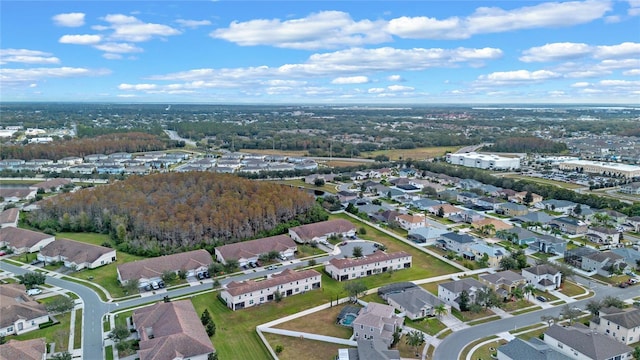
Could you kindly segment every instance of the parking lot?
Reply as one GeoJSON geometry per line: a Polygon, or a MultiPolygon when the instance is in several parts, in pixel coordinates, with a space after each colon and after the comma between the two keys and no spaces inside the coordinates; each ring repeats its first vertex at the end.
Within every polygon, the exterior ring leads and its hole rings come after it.
{"type": "Polygon", "coordinates": [[[376,242],[361,240],[351,240],[340,243],[338,246],[341,251],[341,255],[344,255],[348,257],[352,257],[353,249],[358,246],[362,248],[362,252],[363,256],[371,255],[378,250],[376,246],[377,244],[376,242]]]}

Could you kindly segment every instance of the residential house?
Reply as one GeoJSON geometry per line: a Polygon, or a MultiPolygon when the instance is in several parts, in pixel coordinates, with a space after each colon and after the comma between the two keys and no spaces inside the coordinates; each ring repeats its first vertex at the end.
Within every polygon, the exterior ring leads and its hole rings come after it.
{"type": "MultiPolygon", "coordinates": [[[[461,220],[467,223],[473,223],[485,219],[485,216],[473,210],[465,210],[459,215],[460,219],[461,220]]],[[[455,221],[453,217],[449,218],[455,221]]]]}
{"type": "Polygon", "coordinates": [[[521,269],[522,276],[526,279],[527,283],[531,284],[541,291],[554,290],[560,287],[562,280],[562,273],[552,266],[547,264],[543,264],[521,269]]]}
{"type": "Polygon", "coordinates": [[[544,200],[535,204],[534,207],[544,210],[548,210],[561,213],[564,215],[570,215],[577,204],[571,201],[563,200],[550,199],[548,200],[544,200]]]}
{"type": "Polygon", "coordinates": [[[441,204],[432,206],[427,209],[428,212],[434,215],[438,215],[441,211],[442,213],[444,218],[448,218],[454,215],[458,215],[462,213],[463,210],[450,204],[441,204]]]}
{"type": "Polygon", "coordinates": [[[602,227],[594,226],[590,226],[587,230],[586,237],[591,241],[595,243],[606,244],[618,244],[620,240],[620,233],[614,228],[602,227]]]}
{"type": "MultiPolygon", "coordinates": [[[[464,252],[468,252],[469,248],[472,244],[476,243],[477,239],[467,234],[463,234],[452,232],[447,232],[449,233],[442,234],[437,241],[440,246],[444,249],[449,251],[453,251],[457,254],[462,256],[464,252]]],[[[474,256],[471,253],[470,256],[474,256]]]]}
{"type": "Polygon", "coordinates": [[[614,223],[619,225],[625,223],[628,217],[624,214],[614,210],[607,209],[605,210],[599,211],[597,212],[605,216],[608,216],[614,223]]]}
{"type": "Polygon", "coordinates": [[[263,280],[248,280],[240,282],[234,281],[227,284],[220,294],[221,297],[229,308],[234,311],[272,301],[277,297],[276,291],[283,297],[287,297],[304,293],[321,287],[321,274],[314,270],[295,271],[288,269],[283,271],[269,276],[263,280]]]}
{"type": "Polygon", "coordinates": [[[550,223],[553,219],[555,218],[542,211],[535,211],[527,214],[515,217],[510,220],[523,223],[531,223],[535,224],[546,225],[550,223]]]}
{"type": "MultiPolygon", "coordinates": [[[[408,318],[412,320],[417,320],[429,316],[436,316],[435,307],[444,303],[439,299],[421,287],[414,287],[416,288],[407,289],[401,292],[395,292],[387,295],[385,299],[390,306],[402,313],[408,318]]],[[[448,314],[450,310],[450,305],[445,305],[448,314]]]]}
{"type": "Polygon", "coordinates": [[[448,189],[438,192],[437,197],[439,200],[448,201],[457,201],[457,196],[459,192],[459,191],[452,189],[448,189]]]}
{"type": "Polygon", "coordinates": [[[361,339],[377,341],[382,343],[389,347],[393,341],[393,334],[399,329],[401,329],[405,318],[395,314],[395,309],[391,306],[373,302],[369,302],[358,314],[352,323],[354,333],[353,336],[355,340],[361,339]]]}
{"type": "Polygon", "coordinates": [[[356,227],[350,221],[342,219],[338,219],[336,220],[331,220],[310,224],[293,227],[289,229],[289,234],[297,243],[307,243],[318,242],[322,240],[326,240],[333,235],[340,237],[351,237],[356,235],[356,227]]]}
{"type": "Polygon", "coordinates": [[[118,265],[117,269],[118,279],[120,283],[125,284],[131,280],[139,280],[139,287],[144,287],[152,282],[161,280],[163,273],[168,272],[178,273],[180,271],[184,271],[187,277],[195,276],[200,272],[205,272],[213,262],[211,255],[204,249],[197,250],[150,258],[125,263],[118,265]]]}
{"type": "Polygon", "coordinates": [[[369,215],[371,219],[377,221],[382,222],[388,224],[394,222],[397,215],[401,214],[400,212],[393,210],[386,210],[384,211],[369,215]]]}
{"type": "Polygon", "coordinates": [[[632,182],[634,183],[630,183],[622,185],[621,185],[618,191],[622,193],[633,195],[640,195],[640,182],[632,182]]]}
{"type": "Polygon", "coordinates": [[[408,215],[410,214],[398,214],[395,219],[399,226],[407,231],[426,226],[426,217],[422,214],[408,215]]]}
{"type": "Polygon", "coordinates": [[[478,290],[482,289],[486,286],[473,278],[464,278],[462,279],[438,284],[438,298],[444,302],[459,310],[460,310],[460,296],[464,290],[469,295],[469,305],[475,302],[476,297],[478,290]]]}
{"type": "Polygon", "coordinates": [[[83,157],[83,158],[85,162],[95,162],[100,160],[104,160],[108,159],[108,156],[104,154],[90,154],[83,157]]]}
{"type": "Polygon", "coordinates": [[[519,245],[527,245],[532,251],[552,254],[563,255],[566,249],[567,243],[565,240],[547,235],[536,233],[521,227],[515,227],[505,231],[509,234],[513,234],[514,237],[513,242],[519,245]]]}
{"type": "Polygon", "coordinates": [[[587,232],[587,224],[576,218],[567,216],[556,218],[550,222],[550,226],[557,228],[564,233],[571,234],[571,235],[584,234],[587,232]]]}
{"type": "Polygon", "coordinates": [[[632,348],[605,335],[594,331],[579,323],[576,323],[572,326],[562,326],[555,324],[548,328],[544,334],[544,342],[553,349],[573,359],[579,360],[588,359],[595,360],[628,359],[632,359],[632,348]]]}
{"type": "Polygon", "coordinates": [[[315,181],[319,179],[326,182],[330,182],[334,180],[337,175],[335,174],[310,174],[312,175],[305,176],[304,181],[308,184],[315,184],[315,181]]]}
{"type": "Polygon", "coordinates": [[[581,269],[590,272],[596,271],[599,275],[608,276],[615,271],[621,271],[627,267],[622,256],[610,251],[596,251],[596,252],[583,256],[581,265],[581,269]]]}
{"type": "Polygon", "coordinates": [[[39,329],[39,324],[49,321],[49,315],[44,306],[32,299],[27,295],[25,286],[18,284],[0,284],[0,312],[3,316],[0,316],[0,336],[13,335],[19,335],[31,331],[39,329]]]}
{"type": "Polygon", "coordinates": [[[81,164],[83,161],[84,160],[80,157],[70,156],[72,157],[65,157],[61,159],[57,160],[57,164],[58,163],[66,165],[74,165],[81,164]]]}
{"type": "Polygon", "coordinates": [[[504,203],[506,202],[502,199],[497,198],[493,197],[482,197],[478,199],[477,198],[476,205],[486,210],[496,211],[499,207],[499,205],[504,203]]]}
{"type": "Polygon", "coordinates": [[[344,281],[373,275],[391,270],[399,270],[411,267],[412,257],[411,255],[403,251],[386,254],[380,250],[371,255],[359,258],[332,258],[325,267],[325,272],[329,274],[333,279],[340,281],[344,281]]]}
{"type": "Polygon", "coordinates": [[[528,340],[523,340],[517,337],[508,342],[508,343],[497,348],[497,359],[500,360],[570,360],[573,359],[556,351],[543,341],[536,337],[532,337],[528,340]]]}
{"type": "Polygon", "coordinates": [[[640,269],[640,251],[630,248],[626,248],[615,248],[610,250],[611,252],[623,257],[625,263],[631,268],[640,269]]]}
{"type": "Polygon", "coordinates": [[[7,227],[0,229],[0,246],[6,246],[17,254],[37,252],[49,244],[55,241],[55,237],[52,235],[25,229],[14,227],[7,227]]]}
{"type": "Polygon", "coordinates": [[[429,207],[441,204],[443,202],[439,201],[425,198],[420,198],[422,199],[415,200],[410,204],[421,211],[427,211],[429,207]]]}
{"type": "Polygon", "coordinates": [[[472,179],[461,179],[458,183],[458,187],[467,190],[478,188],[480,188],[484,185],[482,182],[472,179]]]}
{"type": "Polygon", "coordinates": [[[531,193],[531,200],[529,204],[525,204],[524,200],[527,195],[528,191],[521,191],[523,192],[518,192],[512,195],[513,196],[508,196],[508,201],[527,205],[531,206],[542,201],[543,201],[543,197],[540,195],[535,193],[531,193]]]}
{"type": "Polygon", "coordinates": [[[55,262],[63,262],[65,267],[72,268],[76,270],[80,270],[86,268],[91,269],[111,263],[116,261],[116,250],[111,248],[84,243],[66,239],[57,239],[42,248],[37,256],[38,260],[48,263],[55,262]]]}
{"type": "Polygon", "coordinates": [[[216,260],[224,264],[230,259],[238,260],[239,266],[247,265],[249,263],[257,263],[260,255],[275,251],[281,256],[287,258],[292,258],[297,250],[297,244],[288,235],[278,235],[259,239],[229,244],[221,246],[215,248],[215,254],[216,260]]]}
{"type": "Polygon", "coordinates": [[[45,338],[36,338],[38,339],[22,340],[10,340],[4,344],[0,344],[0,360],[12,360],[16,359],[23,360],[45,360],[47,355],[47,346],[46,348],[45,338]]]}
{"type": "Polygon", "coordinates": [[[30,200],[35,198],[36,194],[36,190],[29,188],[12,188],[0,187],[0,197],[4,198],[4,201],[9,203],[12,202],[18,202],[22,200],[30,200]]]}
{"type": "Polygon", "coordinates": [[[456,200],[460,203],[474,205],[476,205],[476,203],[480,197],[478,194],[471,192],[462,192],[457,195],[457,199],[456,200]]]}
{"type": "Polygon", "coordinates": [[[430,226],[426,226],[418,228],[409,230],[407,239],[412,241],[420,245],[430,245],[434,244],[437,239],[442,235],[449,232],[449,230],[437,228],[430,226]]]}
{"type": "Polygon", "coordinates": [[[190,300],[179,300],[181,301],[162,302],[149,306],[134,310],[132,315],[133,325],[140,340],[138,354],[139,360],[149,360],[172,359],[207,360],[209,355],[216,352],[195,308],[190,300]]]}
{"type": "Polygon", "coordinates": [[[486,194],[488,194],[492,196],[499,196],[499,194],[501,190],[501,188],[488,184],[483,184],[479,189],[483,191],[486,194]]]}
{"type": "Polygon", "coordinates": [[[640,309],[636,307],[625,309],[621,309],[614,307],[608,307],[599,309],[598,315],[590,320],[589,327],[598,333],[606,335],[624,344],[629,345],[638,341],[640,337],[640,309]]]}
{"type": "Polygon", "coordinates": [[[473,256],[472,260],[477,260],[483,258],[485,254],[488,256],[487,265],[493,268],[498,268],[500,262],[504,257],[509,256],[509,252],[504,248],[500,246],[483,242],[478,242],[470,245],[468,250],[473,256]]]}
{"type": "Polygon", "coordinates": [[[508,297],[517,288],[523,288],[526,284],[526,279],[515,271],[508,270],[498,272],[478,275],[479,282],[489,288],[493,289],[497,293],[504,298],[508,297]]]}
{"type": "Polygon", "coordinates": [[[471,224],[473,228],[482,232],[486,229],[491,230],[487,234],[495,233],[496,231],[507,230],[513,228],[513,226],[503,221],[497,219],[491,218],[482,218],[484,219],[473,221],[471,224]]]}
{"type": "Polygon", "coordinates": [[[363,338],[357,339],[357,348],[345,348],[339,349],[337,360],[363,360],[367,359],[384,360],[401,360],[399,350],[389,349],[383,342],[372,340],[366,340],[363,338]]]}
{"type": "Polygon", "coordinates": [[[584,257],[589,256],[600,251],[593,248],[584,246],[585,247],[577,247],[570,249],[566,250],[564,256],[564,261],[565,263],[574,267],[582,269],[582,264],[584,257]]]}
{"type": "Polygon", "coordinates": [[[443,185],[428,180],[422,179],[410,179],[409,183],[421,189],[423,189],[429,187],[433,189],[436,193],[442,191],[446,189],[443,185]]]}
{"type": "Polygon", "coordinates": [[[0,228],[11,227],[17,227],[17,225],[19,218],[19,209],[14,207],[15,208],[10,208],[2,211],[1,213],[0,211],[0,228]]]}
{"type": "Polygon", "coordinates": [[[72,184],[71,180],[64,178],[55,178],[42,182],[31,185],[30,188],[34,188],[37,190],[43,189],[42,190],[47,193],[50,192],[54,192],[60,190],[64,185],[72,184]]]}
{"type": "Polygon", "coordinates": [[[496,213],[506,215],[504,216],[514,217],[526,215],[529,211],[527,206],[510,202],[506,202],[498,205],[497,208],[496,213]]]}
{"type": "Polygon", "coordinates": [[[358,198],[358,196],[357,192],[350,191],[346,190],[341,190],[336,194],[338,198],[341,203],[345,203],[358,198]]]}
{"type": "Polygon", "coordinates": [[[638,232],[640,232],[640,216],[632,216],[634,217],[629,217],[627,220],[627,224],[633,228],[633,231],[638,232]]]}

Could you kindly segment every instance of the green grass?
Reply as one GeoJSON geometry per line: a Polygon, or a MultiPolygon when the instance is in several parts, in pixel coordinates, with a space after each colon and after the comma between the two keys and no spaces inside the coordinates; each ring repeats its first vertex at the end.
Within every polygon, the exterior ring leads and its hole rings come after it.
{"type": "Polygon", "coordinates": [[[76,314],[74,332],[74,349],[79,349],[83,346],[81,345],[82,335],[82,315],[83,311],[82,309],[78,309],[77,311],[76,309],[76,314]]]}
{"type": "Polygon", "coordinates": [[[446,328],[446,325],[441,322],[440,320],[435,317],[424,318],[419,320],[415,320],[405,319],[405,325],[412,328],[420,330],[432,336],[438,333],[446,328]]]}
{"type": "Polygon", "coordinates": [[[468,325],[476,325],[484,323],[493,321],[498,320],[501,318],[499,315],[495,315],[495,316],[486,317],[484,318],[468,322],[468,325]]]}
{"type": "Polygon", "coordinates": [[[437,338],[439,339],[443,339],[450,334],[454,332],[450,329],[448,329],[438,334],[437,338]]]}
{"type": "MultiPolygon", "coordinates": [[[[277,345],[283,346],[283,350],[278,356],[279,359],[284,360],[297,360],[302,358],[300,354],[304,354],[304,360],[334,360],[340,348],[349,348],[348,346],[337,344],[300,338],[268,333],[264,333],[265,338],[273,349],[277,345]]],[[[241,357],[233,357],[233,359],[238,359],[241,357]]]]}
{"type": "Polygon", "coordinates": [[[15,336],[8,336],[6,340],[16,339],[17,340],[30,340],[44,337],[47,343],[56,342],[56,351],[66,351],[68,348],[68,344],[70,329],[70,312],[54,316],[61,323],[42,329],[36,330],[15,336]]]}
{"type": "MultiPolygon", "coordinates": [[[[491,336],[484,338],[479,339],[468,344],[464,347],[461,353],[459,358],[462,359],[466,359],[468,354],[474,346],[486,341],[494,339],[498,340],[499,338],[498,337],[494,335],[495,336],[491,336]]],[[[481,359],[477,357],[473,359],[481,359]]],[[[487,357],[487,359],[489,358],[491,357],[487,357]]]]}
{"type": "Polygon", "coordinates": [[[504,175],[504,177],[520,179],[536,183],[548,185],[552,185],[563,188],[568,189],[573,189],[582,188],[585,186],[576,184],[558,181],[548,179],[544,179],[535,177],[531,177],[523,175],[512,174],[504,175]]]}
{"type": "Polygon", "coordinates": [[[585,293],[585,291],[583,288],[572,282],[568,281],[565,280],[562,285],[562,289],[560,290],[563,294],[571,297],[581,295],[585,293]]]}
{"type": "Polygon", "coordinates": [[[497,353],[497,349],[499,346],[507,343],[507,341],[503,339],[498,339],[496,340],[481,346],[473,352],[471,358],[474,359],[488,359],[492,358],[492,354],[497,353]]]}
{"type": "Polygon", "coordinates": [[[92,283],[87,281],[81,281],[77,278],[75,277],[65,276],[61,279],[74,282],[90,288],[104,301],[109,301],[104,293],[104,291],[99,288],[92,283]]]}
{"type": "Polygon", "coordinates": [[[512,315],[518,315],[534,311],[541,309],[541,307],[539,306],[533,306],[529,308],[526,308],[511,312],[512,315]]]}
{"type": "Polygon", "coordinates": [[[114,359],[113,354],[113,349],[112,345],[107,345],[109,346],[105,347],[105,360],[112,360],[114,359]]]}
{"type": "Polygon", "coordinates": [[[110,317],[106,317],[106,320],[103,321],[103,332],[109,332],[111,330],[111,326],[110,317]]]}
{"type": "Polygon", "coordinates": [[[61,232],[56,234],[56,238],[62,238],[74,240],[95,245],[102,246],[103,243],[107,243],[111,244],[110,236],[106,234],[90,233],[68,232],[61,232]]]}

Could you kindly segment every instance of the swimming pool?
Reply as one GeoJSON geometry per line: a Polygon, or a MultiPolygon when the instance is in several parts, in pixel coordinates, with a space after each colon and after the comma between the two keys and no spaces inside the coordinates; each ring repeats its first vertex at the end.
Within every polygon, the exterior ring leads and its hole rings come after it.
{"type": "Polygon", "coordinates": [[[356,317],[356,315],[354,314],[348,313],[350,314],[346,314],[344,318],[340,320],[340,324],[344,326],[352,326],[352,323],[356,317]]]}

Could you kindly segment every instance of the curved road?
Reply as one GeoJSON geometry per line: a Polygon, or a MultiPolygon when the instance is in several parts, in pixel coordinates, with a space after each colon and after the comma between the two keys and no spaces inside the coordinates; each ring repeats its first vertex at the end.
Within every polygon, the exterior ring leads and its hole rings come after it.
{"type": "MultiPolygon", "coordinates": [[[[546,315],[550,315],[556,317],[560,314],[562,307],[566,304],[562,304],[552,308],[544,309],[494,321],[474,326],[454,332],[443,339],[436,349],[433,354],[433,359],[444,360],[458,360],[461,352],[469,343],[486,337],[490,335],[505,332],[537,323],[541,323],[541,316],[546,315]]],[[[576,306],[584,309],[587,302],[594,299],[599,300],[607,296],[615,296],[622,299],[632,298],[640,295],[640,286],[631,287],[624,289],[599,284],[595,286],[596,295],[590,298],[569,303],[572,306],[576,306]]],[[[578,278],[584,285],[588,280],[578,278]]]]}

